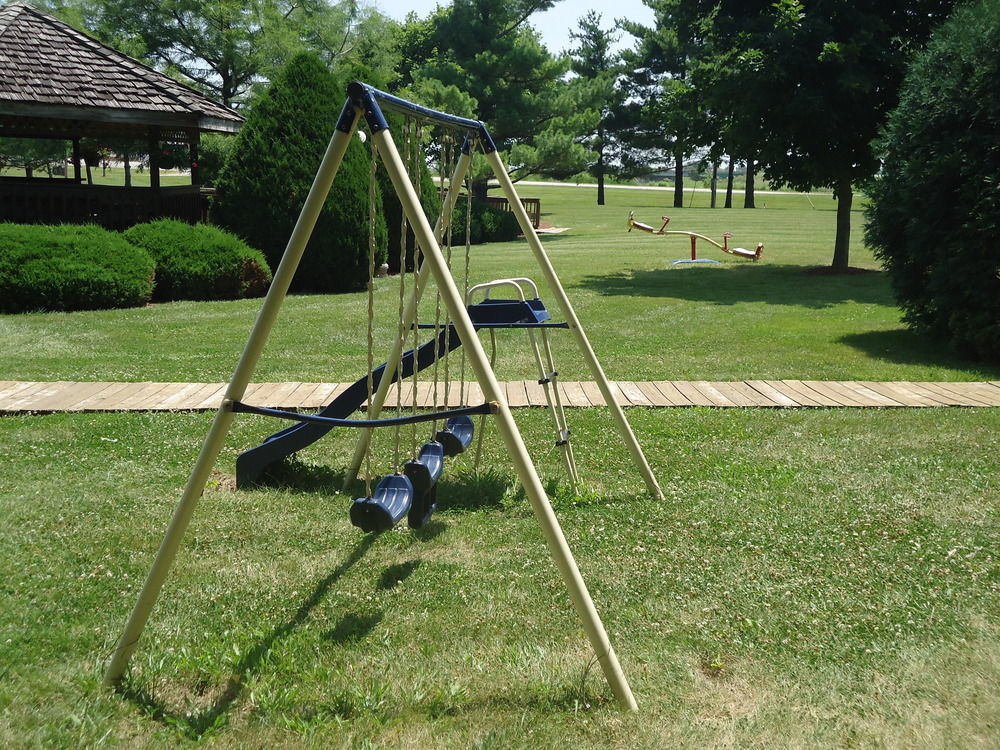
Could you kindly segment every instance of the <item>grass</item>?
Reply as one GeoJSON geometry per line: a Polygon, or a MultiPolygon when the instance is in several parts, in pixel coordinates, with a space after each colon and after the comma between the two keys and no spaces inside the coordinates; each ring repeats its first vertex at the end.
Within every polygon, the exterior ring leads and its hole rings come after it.
{"type": "MultiPolygon", "coordinates": [[[[707,209],[708,194],[696,193],[693,208],[669,209],[667,192],[608,189],[608,205],[595,207],[593,189],[527,186],[524,194],[541,197],[544,221],[570,230],[543,238],[545,246],[610,377],[620,379],[754,379],[969,380],[1000,379],[1000,369],[966,362],[950,354],[939,342],[916,335],[903,326],[886,277],[858,240],[852,245],[852,264],[873,272],[845,277],[810,276],[804,270],[831,262],[836,208],[831,198],[814,198],[815,210],[802,195],[769,196],[768,209],[707,209]],[[724,261],[720,266],[670,266],[671,260],[688,256],[687,240],[625,231],[628,211],[650,224],[667,213],[675,226],[717,237],[731,230],[736,244],[752,247],[759,239],[766,242],[764,261],[754,264],[703,247],[702,256],[724,261]]],[[[0,317],[0,337],[8,343],[2,375],[12,380],[162,380],[212,382],[228,380],[261,303],[251,300],[206,305],[180,302],[132,310],[0,317]]],[[[362,293],[336,296],[294,296],[286,302],[256,376],[263,381],[344,381],[356,379],[365,368],[366,300],[362,293]]],[[[470,278],[473,283],[521,274],[540,279],[525,242],[474,247],[470,278]]],[[[380,285],[376,294],[376,337],[385,341],[397,319],[398,294],[394,278],[380,285]]],[[[556,359],[565,378],[582,379],[588,376],[569,336],[554,337],[556,359]]],[[[532,371],[527,345],[503,344],[500,376],[532,371]]],[[[425,304],[421,319],[434,320],[433,307],[425,304]]],[[[860,235],[861,212],[855,212],[855,238],[860,235]]],[[[458,276],[463,276],[461,250],[457,251],[458,276]]]]}
{"type": "MultiPolygon", "coordinates": [[[[237,420],[119,694],[99,689],[103,665],[124,623],[212,417],[208,414],[62,414],[0,418],[0,519],[0,744],[6,747],[280,747],[411,748],[995,747],[1000,739],[997,561],[1000,409],[829,410],[630,409],[628,414],[668,498],[651,501],[602,410],[576,409],[570,415],[584,491],[569,494],[542,410],[515,413],[638,700],[639,715],[622,715],[613,704],[502,447],[491,433],[479,472],[466,457],[448,462],[435,518],[426,529],[363,537],[347,523],[349,497],[338,492],[353,442],[337,434],[309,448],[265,487],[233,491],[234,457],[274,429],[261,417],[237,420]]],[[[998,379],[996,372],[966,363],[903,331],[882,273],[831,279],[802,272],[828,261],[834,212],[800,206],[792,194],[751,213],[692,208],[672,212],[674,224],[716,235],[729,228],[741,244],[767,239],[765,263],[669,268],[666,260],[686,254],[683,242],[623,232],[627,210],[655,222],[662,194],[609,190],[610,205],[597,210],[582,192],[555,187],[524,190],[542,197],[546,220],[572,229],[545,241],[611,377],[802,377],[998,379]]],[[[0,378],[225,380],[260,304],[252,302],[160,305],[136,310],[0,317],[6,352],[0,378]]],[[[364,366],[364,294],[289,298],[261,366],[260,379],[354,379],[364,366]]],[[[521,242],[478,249],[476,266],[485,278],[528,271],[521,242]]],[[[530,373],[523,346],[504,345],[500,376],[530,373]]],[[[375,472],[392,471],[391,435],[382,434],[373,453],[375,472]]],[[[380,287],[379,334],[390,330],[395,290],[380,287]]],[[[559,342],[560,371],[583,376],[571,347],[559,342]]],[[[853,249],[853,264],[875,267],[862,247],[853,249]]]]}
{"type": "MultiPolygon", "coordinates": [[[[123,167],[110,167],[106,169],[95,167],[90,170],[94,185],[119,186],[125,186],[125,171],[123,167]]],[[[191,185],[190,174],[172,173],[161,171],[160,178],[161,186],[191,185]]],[[[150,187],[150,174],[148,169],[141,170],[133,166],[131,170],[131,182],[133,187],[150,187]]],[[[0,170],[0,176],[21,177],[26,176],[23,169],[8,168],[0,170]]],[[[33,176],[37,179],[47,178],[43,171],[37,170],[33,176]]],[[[81,166],[81,173],[84,185],[86,183],[86,168],[81,166]]],[[[55,180],[65,180],[61,174],[51,178],[55,180]]],[[[72,166],[67,166],[68,175],[72,176],[72,166]]]]}
{"type": "Polygon", "coordinates": [[[435,519],[427,530],[362,537],[346,521],[347,498],[336,493],[350,441],[336,438],[306,451],[285,485],[235,493],[226,482],[235,452],[267,428],[256,419],[240,423],[206,495],[138,653],[124,695],[105,695],[98,687],[101,666],[124,622],[210,415],[54,415],[0,420],[0,444],[17,453],[0,483],[4,506],[0,664],[0,740],[6,746],[168,746],[197,740],[213,746],[564,747],[846,746],[987,747],[995,743],[1000,652],[996,646],[996,455],[1000,422],[997,410],[797,411],[637,410],[629,413],[669,494],[666,503],[645,499],[600,410],[573,411],[573,425],[588,492],[576,499],[561,489],[556,455],[546,451],[547,419],[540,411],[518,413],[569,538],[640,702],[639,716],[621,716],[610,700],[533,520],[494,439],[478,476],[465,459],[451,463],[435,519]]]}

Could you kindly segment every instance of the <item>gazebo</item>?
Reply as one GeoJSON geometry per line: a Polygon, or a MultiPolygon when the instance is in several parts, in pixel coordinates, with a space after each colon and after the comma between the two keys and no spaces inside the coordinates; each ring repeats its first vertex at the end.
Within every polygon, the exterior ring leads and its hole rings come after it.
{"type": "Polygon", "coordinates": [[[43,179],[28,177],[0,177],[0,220],[29,223],[94,222],[115,230],[164,215],[192,222],[206,219],[207,191],[200,186],[198,163],[199,140],[201,132],[238,133],[243,121],[241,115],[25,3],[16,3],[0,8],[0,137],[52,139],[73,142],[72,171],[65,179],[43,179]],[[99,186],[85,183],[81,174],[81,138],[134,140],[142,143],[149,156],[150,187],[99,186]],[[164,142],[187,144],[190,158],[191,185],[160,186],[160,144],[164,142]]]}

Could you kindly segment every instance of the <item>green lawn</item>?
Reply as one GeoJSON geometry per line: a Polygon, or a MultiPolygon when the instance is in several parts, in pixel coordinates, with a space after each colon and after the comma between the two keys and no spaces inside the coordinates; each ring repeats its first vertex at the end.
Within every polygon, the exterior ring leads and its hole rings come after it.
{"type": "MultiPolygon", "coordinates": [[[[125,171],[123,167],[112,167],[105,169],[97,167],[90,170],[94,185],[125,186],[125,171]]],[[[190,185],[191,181],[190,175],[184,175],[177,173],[160,172],[161,186],[190,185]]],[[[131,182],[134,187],[148,187],[150,183],[150,177],[148,169],[139,170],[134,165],[131,170],[131,182]]],[[[25,173],[23,169],[6,168],[0,170],[0,176],[24,177],[25,173]]],[[[40,170],[33,175],[37,179],[41,179],[47,176],[40,170]]],[[[86,182],[86,169],[81,167],[81,173],[84,183],[86,182]]],[[[54,176],[52,180],[64,180],[64,176],[54,176]]],[[[72,166],[67,166],[68,174],[72,177],[72,166]]]]}
{"type": "MultiPolygon", "coordinates": [[[[862,214],[856,211],[851,264],[874,270],[867,274],[834,278],[805,274],[808,268],[830,264],[836,212],[833,200],[799,195],[767,195],[768,209],[707,210],[708,193],[695,193],[695,208],[669,209],[670,192],[608,189],[608,205],[596,207],[593,188],[526,187],[523,193],[542,199],[543,220],[569,231],[544,237],[544,244],[610,377],[618,379],[752,379],[969,380],[1000,379],[1000,369],[974,365],[953,357],[940,343],[911,333],[901,323],[886,277],[860,242],[862,214]],[[656,223],[662,213],[672,216],[671,226],[717,237],[732,231],[734,244],[750,247],[765,240],[765,256],[759,264],[743,261],[706,246],[700,255],[724,261],[720,266],[671,266],[669,261],[688,256],[687,239],[625,231],[629,210],[646,223],[656,223]]],[[[132,310],[0,317],[0,338],[8,343],[2,375],[8,379],[67,380],[73,379],[227,381],[258,311],[259,300],[206,304],[180,302],[132,310]]],[[[366,367],[365,338],[366,302],[364,294],[336,296],[295,296],[287,300],[257,374],[261,381],[344,381],[358,378],[366,367]]],[[[524,275],[540,280],[524,241],[473,247],[470,282],[524,275]]],[[[395,279],[380,283],[376,303],[377,340],[386,340],[399,310],[395,279]]],[[[502,342],[501,375],[522,373],[531,364],[527,346],[507,335],[502,342]]],[[[554,340],[560,372],[568,379],[588,377],[571,339],[565,335],[554,340]]],[[[462,279],[464,250],[456,249],[457,275],[462,279]]],[[[433,321],[433,305],[426,304],[421,319],[433,321]]]]}
{"type": "MultiPolygon", "coordinates": [[[[103,665],[131,607],[213,415],[207,414],[64,414],[0,418],[0,519],[0,743],[5,747],[87,747],[604,748],[794,747],[991,748],[1000,744],[998,614],[999,409],[803,410],[629,409],[628,415],[667,496],[651,501],[602,409],[576,409],[569,413],[584,487],[580,497],[569,494],[542,409],[515,413],[640,705],[636,716],[615,707],[501,445],[489,428],[479,470],[468,456],[448,461],[434,521],[423,530],[363,536],[347,521],[348,496],[338,493],[352,440],[336,433],[305,451],[271,485],[250,491],[232,490],[234,456],[276,428],[259,416],[238,418],[141,643],[123,693],[99,688],[103,665]]],[[[1000,379],[998,371],[968,364],[901,328],[883,273],[833,278],[804,273],[830,261],[834,206],[791,195],[768,197],[768,209],[730,210],[666,209],[670,194],[615,190],[601,209],[587,190],[530,187],[523,193],[542,197],[546,221],[571,230],[544,240],[611,378],[842,377],[856,379],[1000,379]],[[721,267],[669,267],[687,252],[684,241],[624,232],[628,209],[650,224],[667,212],[675,225],[715,236],[728,228],[741,246],[767,241],[765,261],[751,265],[705,250],[721,267]]],[[[226,380],[260,302],[161,305],[137,310],[0,317],[5,352],[0,379],[226,380]]],[[[342,380],[357,378],[365,366],[365,295],[289,298],[257,379],[342,380]]],[[[474,281],[531,272],[522,242],[475,249],[474,281]]],[[[530,377],[527,347],[510,335],[503,343],[500,377],[530,377]]],[[[377,334],[384,340],[397,307],[394,287],[380,284],[377,334]]],[[[392,435],[382,434],[373,451],[374,472],[392,471],[392,435]]],[[[571,344],[557,344],[564,377],[585,377],[571,344]]],[[[853,265],[876,268],[862,247],[854,247],[853,265]]]]}

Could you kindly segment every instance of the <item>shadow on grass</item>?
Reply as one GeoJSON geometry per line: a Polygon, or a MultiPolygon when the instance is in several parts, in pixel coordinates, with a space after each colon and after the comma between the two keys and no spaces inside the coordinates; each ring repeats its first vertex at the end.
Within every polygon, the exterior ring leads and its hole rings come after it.
{"type": "Polygon", "coordinates": [[[326,466],[304,462],[293,455],[268,466],[260,477],[251,487],[265,487],[300,493],[329,495],[341,493],[346,474],[343,468],[336,469],[326,466]]]}
{"type": "MultiPolygon", "coordinates": [[[[226,724],[229,712],[240,696],[247,679],[257,673],[274,646],[304,624],[313,610],[323,599],[331,587],[362,559],[378,538],[377,534],[369,534],[362,538],[348,557],[334,570],[317,584],[310,595],[288,621],[275,627],[272,631],[241,656],[223,690],[208,707],[192,712],[182,712],[171,709],[148,688],[129,678],[118,688],[124,698],[134,703],[153,718],[177,729],[188,739],[199,740],[207,733],[226,724]]],[[[341,622],[325,636],[335,642],[344,642],[354,637],[362,637],[381,621],[382,614],[363,616],[345,615],[341,622]]]]}
{"type": "Polygon", "coordinates": [[[992,380],[1000,377],[1000,366],[963,358],[952,349],[945,340],[904,328],[883,331],[874,331],[843,336],[839,341],[864,353],[874,359],[880,359],[902,364],[911,364],[968,370],[975,378],[992,380]]]}
{"type": "Polygon", "coordinates": [[[323,639],[336,644],[345,644],[360,641],[379,625],[385,615],[381,612],[367,614],[347,613],[337,622],[336,626],[322,635],[323,639]]]}
{"type": "Polygon", "coordinates": [[[743,263],[728,263],[720,265],[669,266],[670,260],[665,258],[663,269],[626,271],[600,276],[584,276],[578,286],[608,296],[664,297],[725,305],[749,302],[820,309],[850,301],[865,304],[874,304],[896,307],[886,274],[882,272],[840,276],[810,274],[806,267],[743,263]]]}
{"type": "Polygon", "coordinates": [[[449,476],[446,472],[438,484],[437,511],[470,511],[493,507],[500,507],[516,480],[513,476],[495,469],[483,469],[478,472],[461,473],[449,476]]]}

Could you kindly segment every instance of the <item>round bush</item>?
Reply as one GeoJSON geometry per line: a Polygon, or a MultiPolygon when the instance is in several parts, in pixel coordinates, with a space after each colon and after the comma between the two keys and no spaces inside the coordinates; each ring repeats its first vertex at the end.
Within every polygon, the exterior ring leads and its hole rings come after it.
{"type": "Polygon", "coordinates": [[[1000,218],[1000,64],[1000,0],[987,0],[961,8],[933,34],[925,51],[914,59],[901,91],[899,107],[890,115],[883,139],[885,170],[869,189],[871,201],[867,214],[866,241],[886,266],[906,321],[913,327],[944,335],[959,351],[988,360],[1000,361],[1000,255],[996,247],[1000,218]]]}
{"type": "Polygon", "coordinates": [[[14,313],[32,311],[65,311],[143,306],[150,300],[153,287],[154,263],[148,252],[129,243],[121,236],[94,225],[32,225],[0,224],[0,313],[14,313]]]}
{"type": "Polygon", "coordinates": [[[156,276],[152,299],[157,301],[234,299],[264,295],[271,278],[271,271],[263,255],[235,236],[216,227],[205,225],[193,225],[173,219],[163,219],[134,226],[122,233],[127,241],[148,251],[156,263],[156,276]]]}

